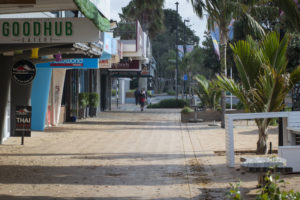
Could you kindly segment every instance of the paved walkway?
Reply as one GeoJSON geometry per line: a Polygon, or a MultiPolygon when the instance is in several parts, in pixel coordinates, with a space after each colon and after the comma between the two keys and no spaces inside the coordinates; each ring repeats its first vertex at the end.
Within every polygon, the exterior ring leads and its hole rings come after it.
{"type": "MultiPolygon", "coordinates": [[[[127,111],[117,112],[105,112],[98,118],[82,120],[78,122],[48,129],[44,132],[33,132],[32,138],[25,138],[25,146],[19,145],[21,138],[9,138],[0,148],[0,199],[33,200],[47,199],[66,200],[87,200],[158,199],[224,199],[224,195],[228,191],[229,183],[238,179],[239,171],[225,167],[225,156],[216,156],[215,151],[225,150],[224,139],[224,131],[218,127],[210,127],[202,124],[180,124],[180,110],[153,110],[147,109],[143,112],[133,110],[128,108],[127,111]]],[[[254,147],[257,137],[248,127],[246,132],[237,137],[237,141],[242,137],[237,147],[244,148],[253,148],[250,143],[254,140],[254,147]]],[[[255,187],[256,175],[247,175],[245,181],[245,191],[255,187]]],[[[271,140],[275,138],[271,135],[271,140]]]]}

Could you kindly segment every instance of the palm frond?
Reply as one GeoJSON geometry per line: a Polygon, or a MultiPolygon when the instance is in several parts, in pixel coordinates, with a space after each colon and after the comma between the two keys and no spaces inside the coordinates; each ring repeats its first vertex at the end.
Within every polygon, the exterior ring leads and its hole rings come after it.
{"type": "Polygon", "coordinates": [[[254,33],[258,36],[262,38],[265,34],[265,32],[262,26],[249,14],[245,12],[246,13],[244,13],[248,22],[249,27],[251,27],[254,31],[254,33]]]}
{"type": "Polygon", "coordinates": [[[300,67],[299,65],[296,69],[291,72],[290,76],[291,84],[290,89],[297,83],[300,81],[300,67]]]}
{"type": "Polygon", "coordinates": [[[294,0],[273,0],[278,6],[283,12],[284,10],[284,16],[285,14],[288,19],[290,23],[291,22],[295,30],[298,30],[296,31],[300,32],[300,12],[294,0]]]}

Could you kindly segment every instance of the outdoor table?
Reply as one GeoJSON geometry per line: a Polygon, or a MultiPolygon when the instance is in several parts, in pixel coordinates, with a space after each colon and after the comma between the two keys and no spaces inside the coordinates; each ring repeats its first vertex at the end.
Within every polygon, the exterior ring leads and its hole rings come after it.
{"type": "Polygon", "coordinates": [[[241,161],[240,165],[242,170],[249,172],[258,173],[258,186],[264,186],[266,183],[264,179],[265,177],[265,173],[269,171],[273,172],[290,173],[292,172],[292,168],[286,166],[286,161],[284,158],[278,157],[241,157],[240,159],[241,161]]]}

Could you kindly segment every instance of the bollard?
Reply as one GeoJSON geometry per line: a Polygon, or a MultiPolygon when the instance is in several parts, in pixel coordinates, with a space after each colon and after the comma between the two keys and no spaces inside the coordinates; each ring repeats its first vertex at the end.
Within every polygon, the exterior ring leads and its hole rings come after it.
{"type": "Polygon", "coordinates": [[[270,142],[269,146],[270,144],[269,150],[269,154],[272,154],[272,142],[270,142]]]}

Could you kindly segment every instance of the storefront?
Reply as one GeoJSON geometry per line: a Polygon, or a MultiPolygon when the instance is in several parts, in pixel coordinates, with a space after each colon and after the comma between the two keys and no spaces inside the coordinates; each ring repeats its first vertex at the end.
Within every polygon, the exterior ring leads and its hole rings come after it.
{"type": "MultiPolygon", "coordinates": [[[[75,58],[73,59],[68,59],[60,61],[44,63],[40,63],[36,65],[37,69],[37,75],[33,83],[32,93],[31,97],[32,105],[32,130],[44,130],[45,125],[48,126],[57,126],[61,122],[65,120],[61,119],[65,116],[66,109],[65,106],[61,106],[65,80],[65,75],[67,70],[74,70],[76,69],[79,73],[88,69],[99,69],[99,60],[96,58],[75,58]]],[[[78,87],[78,90],[71,92],[71,99],[77,99],[78,93],[83,91],[79,89],[84,87],[84,75],[77,84],[73,82],[72,87],[78,87]]],[[[77,102],[71,101],[71,109],[74,110],[77,108],[77,102]]]]}
{"type": "MultiPolygon", "coordinates": [[[[88,44],[91,42],[99,42],[99,30],[107,32],[110,28],[109,20],[106,18],[110,12],[109,5],[110,1],[106,0],[105,8],[98,0],[84,1],[70,0],[58,2],[54,4],[53,1],[47,0],[44,1],[35,1],[28,4],[28,6],[24,6],[16,1],[11,1],[11,3],[0,4],[0,14],[11,14],[20,13],[21,19],[0,19],[0,25],[2,28],[0,32],[0,61],[3,65],[0,69],[0,132],[0,144],[6,137],[14,135],[15,119],[15,111],[16,105],[31,105],[31,93],[32,83],[21,85],[15,81],[11,81],[11,67],[18,61],[23,60],[27,60],[34,64],[42,62],[46,62],[41,57],[51,55],[75,51],[73,44],[80,42],[88,44]],[[29,18],[22,17],[22,13],[52,11],[58,11],[61,10],[79,10],[88,18],[52,18],[34,19],[29,16],[29,18]],[[98,8],[105,10],[105,16],[98,8]],[[90,7],[87,11],[86,7],[90,7]],[[64,47],[68,44],[68,48],[64,47]]],[[[51,69],[44,73],[49,75],[51,69]]],[[[45,82],[49,81],[49,77],[45,82]]]]}

